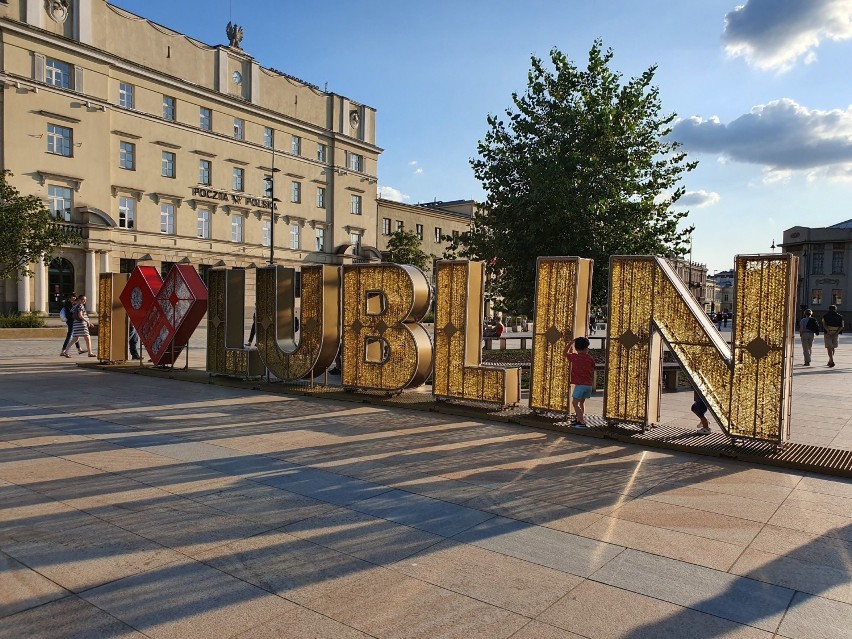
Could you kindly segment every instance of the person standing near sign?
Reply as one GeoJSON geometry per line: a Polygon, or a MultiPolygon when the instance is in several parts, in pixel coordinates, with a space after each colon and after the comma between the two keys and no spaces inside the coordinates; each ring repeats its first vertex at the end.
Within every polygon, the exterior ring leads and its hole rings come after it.
{"type": "Polygon", "coordinates": [[[829,357],[828,367],[835,367],[834,354],[839,344],[839,335],[844,326],[844,321],[841,315],[837,313],[835,305],[829,305],[829,312],[824,315],[822,319],[822,323],[825,331],[824,337],[824,341],[829,357]]]}
{"type": "MultiPolygon", "coordinates": [[[[78,343],[82,336],[86,344],[89,357],[98,357],[92,350],[92,344],[89,329],[95,327],[90,321],[85,307],[87,300],[86,295],[80,295],[77,299],[77,304],[73,307],[72,312],[74,320],[72,333],[73,337],[70,346],[78,343]]],[[[68,357],[67,348],[62,353],[63,356],[68,357]]]]}
{"type": "Polygon", "coordinates": [[[819,323],[813,317],[813,311],[809,309],[804,311],[804,316],[799,322],[799,332],[800,334],[805,366],[810,366],[814,336],[819,334],[819,323]]]}

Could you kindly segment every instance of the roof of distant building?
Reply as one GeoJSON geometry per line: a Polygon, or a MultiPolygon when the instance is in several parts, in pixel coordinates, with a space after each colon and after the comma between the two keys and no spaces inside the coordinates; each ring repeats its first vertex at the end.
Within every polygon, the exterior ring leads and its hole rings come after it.
{"type": "Polygon", "coordinates": [[[852,229],[852,219],[850,219],[843,222],[833,225],[827,228],[846,229],[852,229]]]}

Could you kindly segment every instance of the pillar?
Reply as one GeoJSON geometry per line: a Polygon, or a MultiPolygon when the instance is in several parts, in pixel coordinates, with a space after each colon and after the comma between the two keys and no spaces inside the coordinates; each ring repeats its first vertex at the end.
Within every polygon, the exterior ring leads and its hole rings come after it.
{"type": "Polygon", "coordinates": [[[19,278],[18,282],[18,310],[23,313],[31,311],[31,300],[30,289],[31,277],[27,276],[19,278]]]}
{"type": "Polygon", "coordinates": [[[87,309],[94,315],[98,307],[98,292],[97,271],[95,261],[94,250],[85,250],[85,293],[88,299],[87,309]]]}
{"type": "Polygon", "coordinates": [[[42,260],[38,260],[34,266],[35,275],[34,310],[39,313],[46,315],[48,311],[48,289],[47,264],[42,260]]]}
{"type": "Polygon", "coordinates": [[[110,255],[109,251],[100,251],[99,254],[100,259],[99,268],[99,273],[102,274],[107,273],[111,273],[110,262],[110,255]]]}

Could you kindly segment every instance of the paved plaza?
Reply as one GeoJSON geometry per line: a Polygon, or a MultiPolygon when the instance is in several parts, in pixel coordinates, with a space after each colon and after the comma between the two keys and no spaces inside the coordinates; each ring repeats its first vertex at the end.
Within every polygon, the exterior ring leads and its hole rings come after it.
{"type": "MultiPolygon", "coordinates": [[[[214,638],[608,638],[747,638],[832,639],[852,637],[852,481],[516,426],[431,413],[77,368],[83,358],[59,359],[57,340],[0,340],[0,639],[93,637],[214,638]]],[[[837,368],[803,367],[797,350],[792,440],[848,448],[852,445],[852,345],[841,344],[837,368]]],[[[663,419],[691,426],[690,392],[665,394],[663,419]]],[[[195,337],[189,365],[203,368],[203,338],[195,337]]]]}

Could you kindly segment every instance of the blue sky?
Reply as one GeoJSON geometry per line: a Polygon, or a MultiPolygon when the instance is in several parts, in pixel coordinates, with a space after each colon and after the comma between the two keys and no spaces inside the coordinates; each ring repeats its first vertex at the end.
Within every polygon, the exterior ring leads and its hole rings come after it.
{"type": "Polygon", "coordinates": [[[710,271],[730,268],[735,254],[770,252],[770,244],[781,240],[783,230],[795,225],[827,226],[852,217],[852,88],[848,70],[852,65],[852,0],[599,0],[594,3],[576,0],[433,0],[426,2],[379,0],[315,2],[274,0],[114,0],[114,4],[207,43],[226,45],[225,26],[230,19],[244,27],[243,48],[264,66],[273,67],[377,109],[377,144],[384,149],[379,162],[379,186],[384,196],[410,203],[485,197],[468,164],[486,130],[486,115],[510,108],[512,91],[524,91],[531,54],[545,59],[554,45],[582,67],[595,37],[616,53],[611,66],[628,78],[655,64],[663,108],[681,118],[674,132],[699,167],[685,178],[690,223],[696,225],[692,258],[707,264],[710,271]]]}

